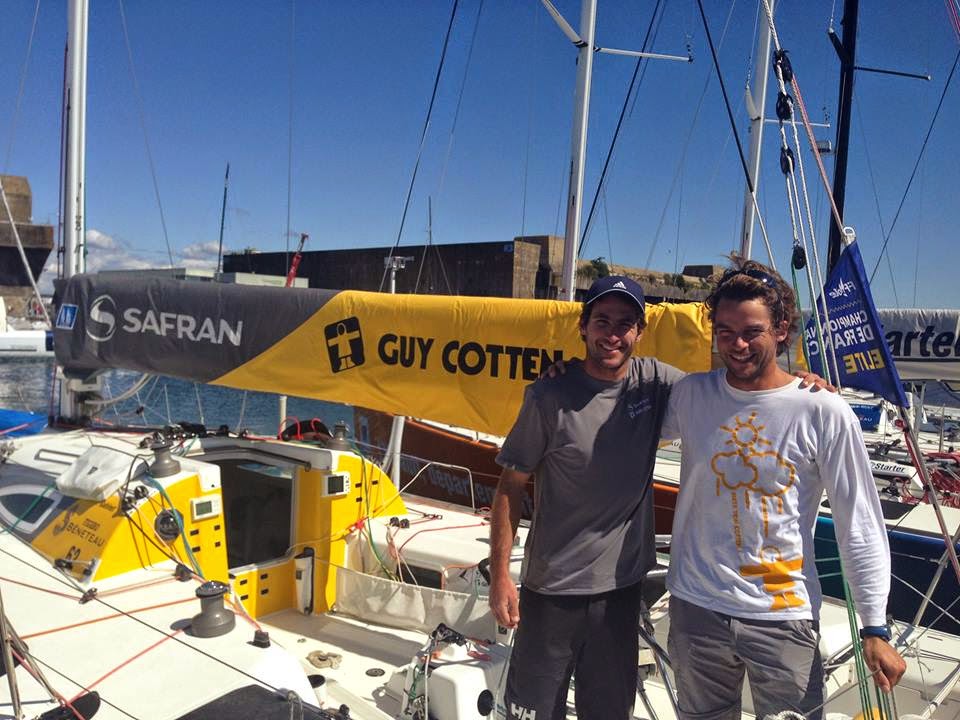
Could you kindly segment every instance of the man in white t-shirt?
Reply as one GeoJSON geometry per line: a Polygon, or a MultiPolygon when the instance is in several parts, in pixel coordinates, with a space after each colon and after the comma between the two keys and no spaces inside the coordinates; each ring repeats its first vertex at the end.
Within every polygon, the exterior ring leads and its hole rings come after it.
{"type": "Polygon", "coordinates": [[[786,349],[800,324],[792,288],[772,270],[752,260],[726,272],[707,301],[723,369],[689,375],[674,384],[663,428],[663,439],[683,439],[680,491],[677,502],[667,587],[671,592],[669,650],[676,673],[681,720],[739,718],[744,672],[749,678],[756,717],[791,709],[811,718],[820,717],[823,700],[822,662],[818,650],[821,593],[814,557],[814,525],[824,489],[831,504],[843,568],[863,627],[861,635],[865,660],[879,687],[888,692],[904,673],[905,662],[889,643],[885,612],[890,577],[889,550],[883,518],[858,420],[838,394],[794,392],[798,379],[779,368],[775,357],[786,349]]]}

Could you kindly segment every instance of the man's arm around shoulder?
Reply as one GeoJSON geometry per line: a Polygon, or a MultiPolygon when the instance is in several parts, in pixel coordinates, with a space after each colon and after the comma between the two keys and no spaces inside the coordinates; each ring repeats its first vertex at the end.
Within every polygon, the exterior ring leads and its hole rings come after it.
{"type": "Polygon", "coordinates": [[[526,486],[531,474],[508,468],[503,468],[494,499],[490,517],[490,582],[489,603],[495,618],[501,626],[511,628],[516,627],[519,621],[519,595],[515,584],[510,575],[510,558],[519,521],[526,486]]]}

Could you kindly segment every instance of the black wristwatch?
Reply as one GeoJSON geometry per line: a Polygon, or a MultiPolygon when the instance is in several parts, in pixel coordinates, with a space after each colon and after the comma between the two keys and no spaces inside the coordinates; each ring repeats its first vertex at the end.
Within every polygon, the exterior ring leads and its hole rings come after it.
{"type": "Polygon", "coordinates": [[[859,634],[860,639],[862,640],[868,637],[879,637],[889,642],[891,639],[891,634],[888,627],[884,625],[880,625],[878,626],[866,626],[860,629],[859,634]]]}

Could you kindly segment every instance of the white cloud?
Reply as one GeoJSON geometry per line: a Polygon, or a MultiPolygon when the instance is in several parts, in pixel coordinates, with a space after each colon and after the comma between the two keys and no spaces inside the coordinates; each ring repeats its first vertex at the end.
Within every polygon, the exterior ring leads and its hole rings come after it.
{"type": "Polygon", "coordinates": [[[134,269],[142,269],[152,267],[156,264],[146,257],[144,253],[131,249],[125,242],[94,228],[89,228],[85,235],[87,245],[86,262],[87,272],[97,272],[101,270],[134,269]]]}
{"type": "Polygon", "coordinates": [[[178,254],[177,265],[188,268],[194,269],[215,270],[217,266],[219,244],[216,240],[207,242],[195,243],[181,248],[178,254]]]}
{"type": "Polygon", "coordinates": [[[56,252],[56,248],[53,249],[42,271],[37,283],[39,289],[42,295],[52,295],[53,291],[53,282],[56,277],[57,267],[56,252]]]}
{"type": "Polygon", "coordinates": [[[118,246],[117,241],[112,237],[96,229],[88,229],[85,234],[88,248],[107,249],[111,249],[118,246]]]}
{"type": "Polygon", "coordinates": [[[204,243],[196,243],[186,246],[181,249],[180,253],[183,258],[194,259],[209,259],[211,256],[215,262],[219,248],[219,244],[216,240],[204,243]]]}
{"type": "MultiPolygon", "coordinates": [[[[141,250],[130,247],[127,242],[94,228],[86,230],[87,272],[93,273],[103,270],[120,270],[162,268],[169,267],[169,260],[166,250],[141,250]]],[[[217,265],[217,256],[219,244],[216,240],[191,244],[176,251],[174,255],[174,266],[194,269],[215,270],[217,265]]],[[[55,250],[50,256],[41,275],[38,285],[42,293],[51,294],[53,290],[53,283],[57,273],[57,259],[55,250]]]]}

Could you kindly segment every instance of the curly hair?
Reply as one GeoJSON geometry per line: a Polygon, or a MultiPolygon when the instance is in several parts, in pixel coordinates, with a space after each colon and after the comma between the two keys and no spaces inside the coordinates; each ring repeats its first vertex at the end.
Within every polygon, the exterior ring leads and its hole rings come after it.
{"type": "Polygon", "coordinates": [[[789,284],[774,270],[756,261],[743,259],[733,256],[733,266],[725,271],[705,301],[711,323],[715,322],[716,308],[721,300],[731,300],[737,302],[759,299],[769,308],[774,326],[779,326],[782,322],[787,322],[787,337],[777,345],[777,355],[781,354],[788,348],[799,329],[801,316],[797,308],[795,293],[789,284]]]}

